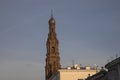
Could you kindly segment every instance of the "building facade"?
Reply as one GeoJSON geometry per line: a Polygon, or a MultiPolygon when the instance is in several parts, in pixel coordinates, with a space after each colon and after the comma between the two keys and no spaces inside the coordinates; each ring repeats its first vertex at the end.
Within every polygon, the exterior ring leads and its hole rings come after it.
{"type": "Polygon", "coordinates": [[[95,69],[97,68],[93,68],[86,66],[88,67],[81,67],[76,64],[75,63],[74,67],[68,67],[63,69],[59,69],[57,73],[50,78],[49,80],[85,80],[88,76],[92,75],[91,76],[97,73],[99,71],[95,69]]]}
{"type": "Polygon", "coordinates": [[[56,24],[55,20],[51,14],[51,17],[48,23],[49,23],[49,29],[48,38],[46,44],[47,51],[46,55],[46,59],[45,72],[45,79],[48,80],[52,75],[57,74],[55,73],[59,70],[57,69],[60,69],[61,65],[60,67],[60,60],[59,51],[59,47],[58,49],[59,44],[55,30],[55,24],[56,24]]]}

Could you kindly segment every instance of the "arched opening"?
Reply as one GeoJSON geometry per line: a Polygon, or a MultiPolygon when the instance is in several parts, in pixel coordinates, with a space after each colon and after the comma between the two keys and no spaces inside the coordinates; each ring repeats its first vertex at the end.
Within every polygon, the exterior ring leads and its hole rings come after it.
{"type": "Polygon", "coordinates": [[[55,50],[55,47],[52,47],[52,51],[54,54],[55,50]]]}

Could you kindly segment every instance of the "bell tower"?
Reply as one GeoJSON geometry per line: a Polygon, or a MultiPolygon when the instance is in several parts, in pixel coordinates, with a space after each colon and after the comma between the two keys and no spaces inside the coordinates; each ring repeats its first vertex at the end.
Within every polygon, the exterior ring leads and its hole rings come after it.
{"type": "Polygon", "coordinates": [[[56,35],[55,28],[55,23],[56,25],[55,18],[54,20],[52,13],[51,15],[51,19],[50,17],[48,24],[49,22],[49,31],[47,40],[46,45],[47,50],[46,57],[45,73],[45,76],[46,80],[47,80],[53,75],[56,73],[58,69],[60,69],[61,66],[60,65],[59,48],[58,47],[59,43],[56,35]]]}

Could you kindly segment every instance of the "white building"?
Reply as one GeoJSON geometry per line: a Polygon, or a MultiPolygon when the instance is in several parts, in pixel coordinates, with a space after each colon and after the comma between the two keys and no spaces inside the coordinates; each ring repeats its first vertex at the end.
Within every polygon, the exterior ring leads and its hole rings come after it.
{"type": "Polygon", "coordinates": [[[65,69],[59,69],[57,73],[50,78],[49,80],[84,80],[89,76],[91,76],[97,73],[99,71],[95,68],[92,68],[88,66],[86,67],[81,67],[76,64],[75,63],[74,67],[68,67],[65,69]]]}

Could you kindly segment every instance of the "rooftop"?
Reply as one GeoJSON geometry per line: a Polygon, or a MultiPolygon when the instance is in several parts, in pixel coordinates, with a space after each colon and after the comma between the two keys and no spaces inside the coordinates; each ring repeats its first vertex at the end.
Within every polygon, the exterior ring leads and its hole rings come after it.
{"type": "Polygon", "coordinates": [[[120,57],[117,58],[113,60],[104,66],[107,68],[109,68],[119,63],[120,63],[120,57]]]}

